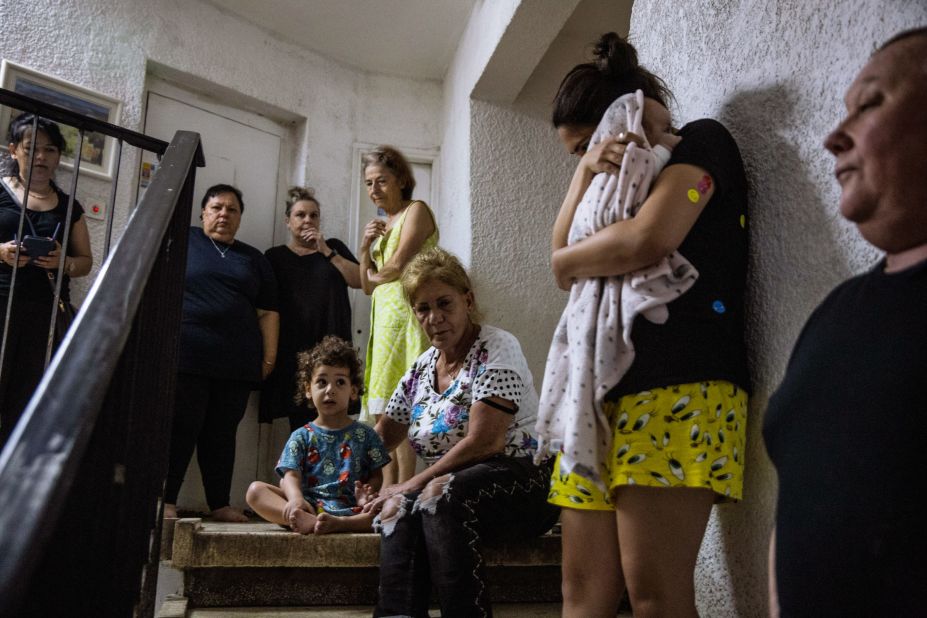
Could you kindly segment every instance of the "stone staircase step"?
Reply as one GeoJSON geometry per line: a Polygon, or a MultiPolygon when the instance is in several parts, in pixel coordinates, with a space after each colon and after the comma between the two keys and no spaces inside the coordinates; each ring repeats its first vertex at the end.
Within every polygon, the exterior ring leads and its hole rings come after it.
{"type": "MultiPolygon", "coordinates": [[[[370,618],[373,610],[372,606],[328,607],[314,607],[290,608],[242,608],[198,609],[191,612],[187,618],[337,618],[370,618]]],[[[563,607],[559,604],[494,604],[493,610],[495,618],[559,618],[563,607]]],[[[440,610],[436,606],[430,612],[432,616],[440,616],[440,610]]]]}
{"type": "MultiPolygon", "coordinates": [[[[189,518],[178,520],[173,531],[172,566],[183,571],[185,596],[190,611],[202,608],[340,606],[370,606],[374,604],[378,582],[379,534],[299,535],[267,522],[236,524],[212,522],[189,518]]],[[[560,536],[551,534],[522,545],[486,549],[487,575],[494,603],[560,603],[560,536]]]]}

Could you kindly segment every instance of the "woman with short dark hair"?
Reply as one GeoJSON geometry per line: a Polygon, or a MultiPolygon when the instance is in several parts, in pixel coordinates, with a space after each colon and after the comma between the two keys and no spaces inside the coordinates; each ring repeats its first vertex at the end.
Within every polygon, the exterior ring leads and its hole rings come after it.
{"type": "MultiPolygon", "coordinates": [[[[763,424],[764,443],[778,475],[778,490],[769,574],[772,617],[848,616],[924,616],[923,584],[927,579],[924,551],[927,545],[923,509],[917,497],[924,485],[920,474],[927,435],[927,389],[923,388],[927,357],[927,26],[898,33],[881,46],[860,70],[845,95],[846,110],[823,144],[834,157],[834,176],[841,189],[838,212],[855,225],[863,239],[885,255],[867,271],[840,283],[810,315],[793,349],[782,382],[770,398],[763,424]]],[[[838,92],[825,105],[837,104],[838,92]]]]}
{"type": "Polygon", "coordinates": [[[164,518],[176,517],[176,503],[189,461],[195,448],[208,504],[213,518],[220,521],[241,522],[248,520],[241,511],[230,506],[230,493],[238,425],[245,413],[250,391],[256,390],[274,367],[278,340],[277,288],[272,269],[264,256],[255,248],[236,239],[244,206],[241,191],[233,186],[220,183],[209,188],[203,197],[201,215],[203,228],[190,227],[184,291],[179,370],[177,378],[168,471],[164,501],[164,518]]]}

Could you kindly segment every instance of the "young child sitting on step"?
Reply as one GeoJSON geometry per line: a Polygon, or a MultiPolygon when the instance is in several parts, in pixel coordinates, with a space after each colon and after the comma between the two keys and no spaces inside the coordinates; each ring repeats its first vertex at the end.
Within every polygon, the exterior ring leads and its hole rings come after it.
{"type": "Polygon", "coordinates": [[[374,513],[362,513],[364,504],[375,497],[382,484],[382,468],[390,459],[380,438],[372,428],[348,417],[349,404],[361,395],[363,375],[357,353],[351,344],[337,337],[327,336],[310,351],[299,354],[297,376],[298,398],[309,400],[318,413],[318,418],[292,433],[279,459],[276,470],[281,479],[279,487],[258,481],[252,482],[245,498],[253,510],[268,521],[286,526],[299,533],[370,532],[374,513]]]}

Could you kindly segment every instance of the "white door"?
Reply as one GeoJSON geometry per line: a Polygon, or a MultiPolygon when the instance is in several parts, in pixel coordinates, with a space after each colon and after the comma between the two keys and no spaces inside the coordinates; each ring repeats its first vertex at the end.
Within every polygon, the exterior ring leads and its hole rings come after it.
{"type": "MultiPolygon", "coordinates": [[[[374,217],[383,217],[385,213],[378,213],[376,208],[367,195],[366,188],[361,172],[361,158],[364,152],[374,149],[373,144],[356,144],[354,150],[354,176],[356,180],[355,197],[353,201],[351,219],[353,248],[359,255],[364,226],[374,217]]],[[[437,183],[433,179],[434,162],[437,156],[436,152],[400,148],[410,163],[416,183],[412,199],[424,200],[436,214],[437,183]]],[[[362,359],[366,353],[370,327],[370,298],[361,289],[351,289],[353,341],[360,351],[362,359]]]]}
{"type": "MultiPolygon", "coordinates": [[[[223,106],[161,81],[150,80],[144,133],[169,142],[177,129],[200,132],[206,167],[197,169],[191,225],[200,226],[200,201],[207,188],[218,183],[232,184],[242,190],[245,207],[237,238],[263,251],[275,244],[274,232],[278,190],[281,147],[286,134],[285,128],[259,115],[223,106]]],[[[253,392],[245,417],[239,426],[236,447],[236,459],[231,492],[231,504],[239,508],[245,508],[245,491],[250,483],[266,472],[259,456],[261,437],[257,420],[258,394],[253,392]]],[[[208,511],[195,455],[188,469],[178,503],[181,508],[208,511]]],[[[143,159],[143,171],[139,189],[141,193],[147,185],[145,166],[156,164],[156,159],[143,159]]]]}

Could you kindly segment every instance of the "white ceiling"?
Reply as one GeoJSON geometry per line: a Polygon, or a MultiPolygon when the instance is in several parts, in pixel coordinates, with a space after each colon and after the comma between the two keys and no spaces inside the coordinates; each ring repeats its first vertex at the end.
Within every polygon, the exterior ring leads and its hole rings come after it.
{"type": "Polygon", "coordinates": [[[251,22],[285,40],[315,51],[326,57],[375,73],[431,79],[443,79],[476,0],[207,0],[216,6],[251,22]]]}

